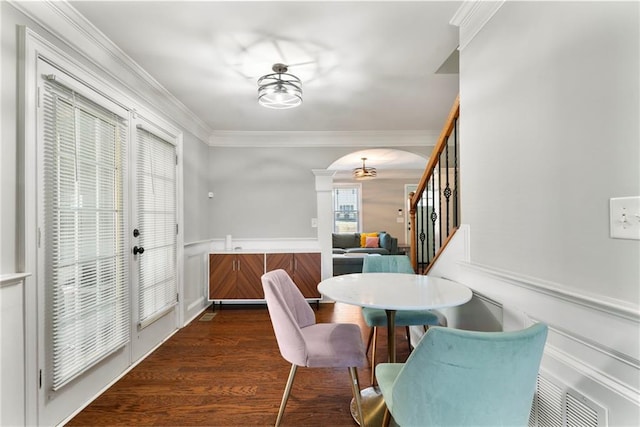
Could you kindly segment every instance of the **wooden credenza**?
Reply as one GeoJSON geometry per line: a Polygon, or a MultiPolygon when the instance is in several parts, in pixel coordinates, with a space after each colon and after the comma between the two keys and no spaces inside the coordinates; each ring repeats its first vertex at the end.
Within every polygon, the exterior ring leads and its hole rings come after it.
{"type": "Polygon", "coordinates": [[[316,287],[321,280],[321,254],[317,252],[218,252],[209,254],[209,300],[265,300],[261,282],[261,277],[265,272],[277,269],[285,269],[307,299],[320,299],[321,296],[316,287]]]}

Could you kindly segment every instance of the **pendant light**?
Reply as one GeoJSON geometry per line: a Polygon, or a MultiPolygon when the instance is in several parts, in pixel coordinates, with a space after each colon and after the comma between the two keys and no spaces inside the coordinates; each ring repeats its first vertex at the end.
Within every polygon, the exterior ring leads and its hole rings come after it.
{"type": "Polygon", "coordinates": [[[285,64],[277,63],[272,66],[273,73],[262,76],[258,81],[258,100],[259,104],[265,107],[275,109],[287,109],[299,106],[302,102],[302,84],[299,78],[287,72],[288,68],[285,64]]]}
{"type": "Polygon", "coordinates": [[[368,167],[365,166],[366,156],[362,158],[362,167],[353,169],[353,175],[355,179],[363,180],[368,179],[372,179],[377,176],[377,172],[376,168],[368,167]]]}

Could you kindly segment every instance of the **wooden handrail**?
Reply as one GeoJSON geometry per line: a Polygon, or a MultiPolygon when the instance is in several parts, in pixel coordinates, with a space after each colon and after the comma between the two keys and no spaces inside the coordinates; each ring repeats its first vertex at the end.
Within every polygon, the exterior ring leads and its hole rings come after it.
{"type": "Polygon", "coordinates": [[[422,273],[422,274],[427,275],[447,246],[452,239],[458,229],[458,227],[454,227],[434,257],[426,268],[422,273]]]}
{"type": "MultiPolygon", "coordinates": [[[[449,229],[448,223],[449,217],[447,207],[447,221],[446,232],[440,236],[440,245],[432,259],[427,253],[427,262],[425,268],[424,257],[424,244],[422,260],[418,260],[418,252],[416,212],[428,184],[434,176],[436,168],[440,166],[440,158],[444,151],[448,147],[449,138],[456,128],[457,121],[460,113],[460,100],[458,95],[455,99],[439,137],[430,156],[429,160],[415,192],[410,193],[408,203],[410,226],[412,231],[410,241],[410,257],[413,266],[417,273],[426,274],[428,272],[456,232],[459,218],[457,209],[458,205],[457,198],[454,202],[456,207],[454,214],[455,218],[455,222],[453,228],[449,229]]],[[[454,195],[458,198],[457,178],[456,174],[456,181],[454,195]]],[[[442,212],[437,211],[437,217],[442,219],[442,212]]],[[[451,192],[448,188],[449,193],[446,196],[448,202],[451,192]]],[[[455,140],[457,144],[457,130],[455,140]]],[[[435,242],[433,245],[435,251],[435,242]]],[[[449,183],[447,179],[447,187],[449,183]]],[[[455,172],[457,174],[457,168],[455,172]]]]}
{"type": "Polygon", "coordinates": [[[459,115],[460,100],[458,95],[455,100],[436,144],[425,169],[410,203],[410,208],[414,209],[418,204],[422,194],[425,190],[426,184],[433,174],[439,158],[446,146],[448,139],[452,132],[459,115]]]}

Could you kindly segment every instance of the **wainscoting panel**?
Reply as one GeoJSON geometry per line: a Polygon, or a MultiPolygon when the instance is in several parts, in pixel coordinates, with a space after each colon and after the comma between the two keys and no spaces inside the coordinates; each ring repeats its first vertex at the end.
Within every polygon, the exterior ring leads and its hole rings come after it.
{"type": "MultiPolygon", "coordinates": [[[[494,307],[502,306],[502,326],[504,330],[514,330],[526,327],[536,322],[545,322],[550,328],[541,367],[536,399],[530,426],[640,426],[640,314],[636,307],[621,301],[614,301],[582,294],[558,284],[548,283],[541,280],[470,263],[468,244],[470,237],[469,226],[461,227],[432,270],[431,275],[449,278],[469,286],[474,291],[474,300],[495,302],[494,307]]],[[[472,315],[483,317],[472,322],[480,324],[490,324],[496,320],[491,310],[474,310],[472,315]]],[[[463,325],[469,320],[451,318],[450,326],[463,325]]]]}
{"type": "Polygon", "coordinates": [[[207,293],[208,273],[208,254],[210,250],[210,241],[187,244],[184,248],[184,290],[183,301],[185,325],[189,323],[201,313],[209,304],[206,297],[207,293]]]}

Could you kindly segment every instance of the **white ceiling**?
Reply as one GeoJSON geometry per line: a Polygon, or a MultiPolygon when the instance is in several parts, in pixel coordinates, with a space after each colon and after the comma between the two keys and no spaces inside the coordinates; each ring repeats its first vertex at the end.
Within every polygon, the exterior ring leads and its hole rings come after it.
{"type": "Polygon", "coordinates": [[[378,173],[378,178],[383,179],[390,179],[419,178],[422,174],[426,166],[428,159],[417,154],[401,150],[388,148],[374,148],[370,149],[356,151],[342,157],[331,164],[327,169],[336,171],[334,178],[343,180],[348,179],[352,179],[352,172],[354,168],[362,166],[362,158],[366,158],[365,163],[366,167],[375,167],[378,173]]]}
{"type": "Polygon", "coordinates": [[[72,1],[73,6],[215,132],[254,132],[307,131],[354,132],[439,131],[458,91],[458,79],[456,62],[444,72],[437,72],[450,56],[456,52],[459,32],[449,23],[462,1],[372,1],[308,1],[302,2],[246,1],[72,1]],[[259,106],[256,100],[257,78],[269,72],[276,61],[291,65],[289,71],[303,80],[304,103],[300,107],[289,110],[272,110],[259,106]]]}

